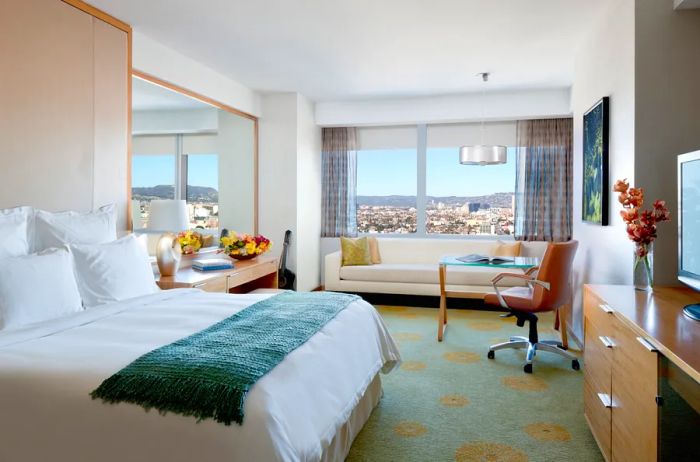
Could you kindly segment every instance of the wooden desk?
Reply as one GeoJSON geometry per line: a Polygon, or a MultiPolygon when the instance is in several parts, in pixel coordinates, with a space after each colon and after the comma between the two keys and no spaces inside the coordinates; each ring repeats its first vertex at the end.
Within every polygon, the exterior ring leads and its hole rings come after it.
{"type": "Polygon", "coordinates": [[[233,269],[227,270],[203,272],[188,268],[184,268],[178,271],[175,276],[161,276],[157,283],[161,289],[188,288],[199,288],[206,291],[213,292],[246,293],[259,288],[278,288],[278,257],[260,256],[254,259],[243,261],[235,261],[233,269]]]}
{"type": "Polygon", "coordinates": [[[657,287],[652,292],[636,291],[632,286],[586,285],[584,289],[584,409],[586,418],[604,457],[609,461],[657,461],[663,452],[660,447],[660,405],[664,402],[659,383],[669,380],[679,382],[667,372],[677,367],[686,376],[683,386],[687,390],[685,398],[692,405],[700,390],[700,323],[687,318],[681,311],[685,305],[700,302],[700,294],[689,289],[677,287],[657,287]]]}

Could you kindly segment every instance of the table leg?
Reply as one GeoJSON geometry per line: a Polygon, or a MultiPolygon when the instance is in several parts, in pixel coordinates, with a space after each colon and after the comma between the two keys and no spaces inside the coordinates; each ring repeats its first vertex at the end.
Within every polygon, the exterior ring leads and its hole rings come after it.
{"type": "Polygon", "coordinates": [[[446,266],[441,264],[439,267],[440,295],[440,304],[438,316],[438,336],[437,334],[438,341],[442,341],[445,327],[447,323],[446,294],[445,282],[446,276],[446,266]]]}

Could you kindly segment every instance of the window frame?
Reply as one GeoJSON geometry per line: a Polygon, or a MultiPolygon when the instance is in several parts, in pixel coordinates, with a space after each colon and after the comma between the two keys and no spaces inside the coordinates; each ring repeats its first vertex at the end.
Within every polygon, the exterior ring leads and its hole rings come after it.
{"type": "Polygon", "coordinates": [[[416,233],[368,233],[358,232],[359,237],[372,237],[411,239],[452,239],[475,240],[492,240],[496,239],[504,241],[515,241],[515,235],[502,235],[482,234],[476,235],[429,233],[427,231],[427,153],[428,149],[427,142],[427,138],[428,124],[416,124],[416,134],[417,138],[416,147],[417,175],[416,180],[417,184],[416,203],[416,233]]]}

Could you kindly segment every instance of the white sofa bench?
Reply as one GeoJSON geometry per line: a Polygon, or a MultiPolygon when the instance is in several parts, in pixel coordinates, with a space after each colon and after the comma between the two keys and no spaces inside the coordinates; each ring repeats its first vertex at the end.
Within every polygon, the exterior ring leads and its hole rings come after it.
{"type": "MultiPolygon", "coordinates": [[[[497,240],[394,238],[377,238],[381,263],[367,266],[341,266],[341,251],[326,255],[325,260],[325,290],[348,292],[439,296],[438,260],[444,255],[491,254],[497,240]]],[[[522,270],[484,267],[466,267],[450,266],[447,270],[447,290],[461,291],[484,294],[493,292],[491,281],[494,276],[503,272],[512,272],[522,274],[522,270]]],[[[520,256],[542,258],[547,246],[547,242],[522,242],[520,256]]],[[[510,278],[502,280],[502,286],[523,285],[521,280],[510,278]]]]}

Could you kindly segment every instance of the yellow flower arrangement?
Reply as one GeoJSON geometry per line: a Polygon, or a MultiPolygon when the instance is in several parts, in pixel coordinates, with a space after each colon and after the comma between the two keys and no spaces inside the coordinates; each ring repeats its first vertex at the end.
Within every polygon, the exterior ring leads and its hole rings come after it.
{"type": "Polygon", "coordinates": [[[223,251],[234,258],[243,259],[252,258],[265,252],[271,248],[272,244],[270,240],[261,235],[253,236],[246,234],[238,234],[232,231],[228,236],[222,237],[220,241],[223,247],[223,251]]]}
{"type": "Polygon", "coordinates": [[[188,230],[179,233],[177,237],[178,243],[180,244],[183,254],[188,255],[194,254],[199,251],[202,246],[203,238],[201,234],[192,230],[188,230]]]}

